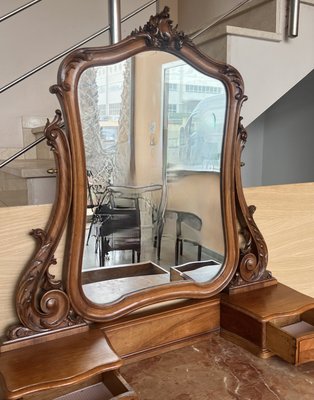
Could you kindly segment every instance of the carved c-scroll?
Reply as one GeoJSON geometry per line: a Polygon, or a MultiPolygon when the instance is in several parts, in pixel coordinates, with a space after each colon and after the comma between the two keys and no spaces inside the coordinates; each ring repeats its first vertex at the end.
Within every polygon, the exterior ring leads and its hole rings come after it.
{"type": "Polygon", "coordinates": [[[229,79],[235,88],[235,99],[243,102],[247,100],[247,96],[245,95],[244,94],[244,84],[243,79],[238,70],[232,66],[230,65],[224,65],[221,71],[224,75],[228,76],[229,79]]]}
{"type": "Polygon", "coordinates": [[[61,113],[58,109],[52,122],[46,121],[45,134],[47,141],[55,155],[58,172],[57,179],[57,196],[47,230],[37,229],[31,231],[38,244],[34,255],[27,266],[18,284],[16,295],[16,309],[21,325],[10,327],[7,333],[8,339],[15,339],[54,329],[66,327],[82,323],[82,319],[76,315],[71,308],[69,298],[63,288],[61,281],[55,279],[49,272],[49,267],[56,262],[54,255],[55,250],[63,233],[69,212],[72,187],[72,180],[70,154],[67,139],[61,128],[62,122],[61,113]]]}
{"type": "Polygon", "coordinates": [[[246,283],[251,283],[263,280],[273,279],[271,273],[266,270],[268,259],[268,251],[265,241],[254,220],[253,215],[256,209],[254,205],[247,206],[243,192],[240,167],[241,163],[241,154],[245,146],[247,138],[247,133],[241,122],[242,118],[240,116],[236,146],[235,186],[236,190],[236,201],[237,215],[239,226],[239,234],[242,239],[242,243],[240,247],[240,259],[237,271],[229,287],[236,287],[246,283]]]}

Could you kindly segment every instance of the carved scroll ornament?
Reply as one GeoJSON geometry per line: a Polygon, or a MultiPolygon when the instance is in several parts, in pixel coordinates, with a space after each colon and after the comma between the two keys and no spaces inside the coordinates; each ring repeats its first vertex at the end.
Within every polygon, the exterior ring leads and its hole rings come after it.
{"type": "Polygon", "coordinates": [[[54,279],[54,275],[50,275],[49,268],[52,264],[56,264],[54,253],[63,232],[69,212],[71,193],[71,173],[68,144],[66,137],[61,128],[62,123],[61,113],[58,109],[52,123],[47,122],[45,130],[47,141],[55,155],[58,170],[57,185],[63,189],[58,191],[58,197],[53,210],[52,217],[46,230],[34,229],[31,233],[37,241],[38,245],[34,255],[27,266],[17,286],[16,303],[16,309],[21,324],[10,328],[7,333],[8,339],[15,339],[54,329],[66,327],[83,322],[81,318],[75,315],[71,308],[69,298],[63,288],[62,282],[54,279]]]}
{"type": "Polygon", "coordinates": [[[165,7],[162,12],[155,16],[151,16],[147,24],[145,24],[143,28],[141,27],[135,30],[131,33],[131,36],[145,36],[147,46],[159,48],[164,49],[173,45],[176,50],[180,50],[184,43],[192,43],[189,37],[182,32],[183,31],[178,31],[177,26],[173,26],[173,22],[170,18],[169,11],[169,7],[165,7]]]}
{"type": "Polygon", "coordinates": [[[254,220],[253,215],[256,209],[254,205],[247,206],[243,192],[240,168],[241,162],[241,154],[245,146],[247,138],[247,133],[241,122],[242,118],[240,116],[236,146],[236,166],[235,170],[236,204],[239,228],[238,232],[239,236],[242,240],[240,244],[240,259],[236,274],[232,280],[229,287],[235,287],[251,283],[273,279],[270,271],[266,270],[268,262],[268,250],[264,239],[254,220]]]}

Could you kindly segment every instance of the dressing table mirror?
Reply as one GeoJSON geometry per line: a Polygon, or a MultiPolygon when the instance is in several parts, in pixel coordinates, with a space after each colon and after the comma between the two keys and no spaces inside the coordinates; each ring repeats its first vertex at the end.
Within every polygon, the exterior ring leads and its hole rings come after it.
{"type": "Polygon", "coordinates": [[[241,182],[241,154],[248,136],[241,123],[240,110],[245,97],[242,77],[233,66],[214,61],[201,53],[188,37],[173,26],[167,6],[161,13],[151,17],[148,23],[117,44],[105,47],[79,49],[69,54],[60,65],[57,84],[49,90],[58,96],[62,111],[57,111],[55,119],[47,124],[45,132],[48,142],[55,154],[58,172],[58,193],[46,231],[37,229],[33,231],[39,247],[23,272],[16,288],[17,325],[9,328],[1,348],[0,367],[4,399],[22,398],[49,391],[54,399],[57,393],[70,392],[93,379],[112,388],[113,397],[129,393],[130,399],[136,396],[116,371],[123,364],[202,340],[218,329],[226,337],[262,357],[278,354],[288,361],[297,363],[312,360],[314,355],[313,331],[291,338],[293,352],[277,344],[285,334],[282,327],[303,322],[312,326],[314,322],[313,300],[278,283],[267,269],[267,246],[253,218],[255,207],[246,205],[241,182]],[[67,238],[62,281],[55,280],[53,274],[54,254],[63,233],[67,238]],[[21,369],[33,356],[37,357],[35,363],[41,371],[53,363],[56,374],[27,372],[25,381],[19,379],[20,369],[15,370],[14,357],[18,354],[21,369]],[[305,351],[299,345],[302,341],[308,343],[305,351]]]}

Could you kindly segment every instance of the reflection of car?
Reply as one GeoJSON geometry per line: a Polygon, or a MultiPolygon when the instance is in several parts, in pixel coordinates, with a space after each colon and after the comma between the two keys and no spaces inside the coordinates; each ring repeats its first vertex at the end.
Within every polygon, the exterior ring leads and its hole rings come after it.
{"type": "Polygon", "coordinates": [[[184,127],[181,127],[180,132],[179,154],[180,162],[190,168],[199,168],[204,169],[219,168],[223,134],[225,120],[226,100],[225,94],[210,96],[199,102],[190,115],[184,127]]]}

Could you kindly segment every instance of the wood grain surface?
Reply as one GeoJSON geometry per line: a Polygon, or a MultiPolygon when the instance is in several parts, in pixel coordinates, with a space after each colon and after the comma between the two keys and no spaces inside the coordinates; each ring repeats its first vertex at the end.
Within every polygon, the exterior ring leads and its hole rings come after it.
{"type": "Polygon", "coordinates": [[[314,183],[268,186],[245,189],[245,194],[248,204],[254,204],[257,208],[254,217],[256,222],[264,237],[268,247],[269,253],[269,259],[268,268],[279,281],[303,293],[314,297],[314,183]]]}

